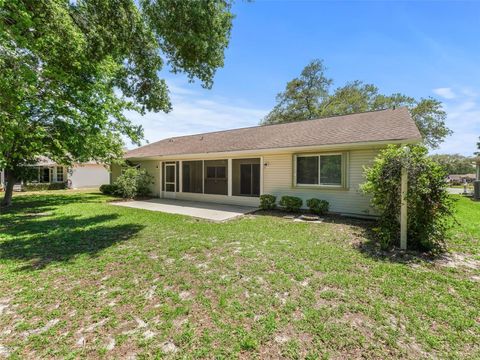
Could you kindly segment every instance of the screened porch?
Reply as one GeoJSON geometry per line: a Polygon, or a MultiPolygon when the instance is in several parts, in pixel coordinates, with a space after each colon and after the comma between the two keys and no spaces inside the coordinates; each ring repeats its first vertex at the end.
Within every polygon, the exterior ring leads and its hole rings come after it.
{"type": "Polygon", "coordinates": [[[258,198],[261,193],[262,173],[261,158],[243,158],[239,159],[192,160],[184,161],[167,161],[161,162],[161,183],[162,197],[171,198],[178,198],[178,194],[193,195],[189,198],[195,198],[194,195],[213,195],[241,197],[258,198]]]}

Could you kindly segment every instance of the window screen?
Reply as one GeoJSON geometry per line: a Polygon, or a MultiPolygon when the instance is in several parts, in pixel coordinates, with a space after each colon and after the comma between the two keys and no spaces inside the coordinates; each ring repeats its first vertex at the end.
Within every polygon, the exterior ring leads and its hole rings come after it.
{"type": "Polygon", "coordinates": [[[319,155],[297,156],[296,159],[296,183],[304,185],[325,185],[342,186],[342,154],[333,154],[331,155],[319,155]]]}
{"type": "Polygon", "coordinates": [[[318,180],[319,171],[318,173],[319,160],[319,156],[298,156],[297,159],[297,184],[318,184],[318,180]]]}
{"type": "Polygon", "coordinates": [[[202,165],[202,161],[184,161],[182,167],[183,165],[182,173],[183,177],[182,184],[182,191],[192,193],[202,193],[203,191],[202,165]]]}
{"type": "Polygon", "coordinates": [[[320,156],[320,184],[325,185],[342,185],[342,178],[341,174],[342,168],[342,155],[326,155],[324,156],[320,156]]]}
{"type": "Polygon", "coordinates": [[[260,196],[260,158],[252,158],[250,159],[234,159],[232,162],[232,194],[236,196],[260,196]]]}
{"type": "Polygon", "coordinates": [[[204,188],[204,194],[213,194],[228,195],[228,181],[227,176],[228,160],[208,160],[204,162],[205,171],[204,188]]]}

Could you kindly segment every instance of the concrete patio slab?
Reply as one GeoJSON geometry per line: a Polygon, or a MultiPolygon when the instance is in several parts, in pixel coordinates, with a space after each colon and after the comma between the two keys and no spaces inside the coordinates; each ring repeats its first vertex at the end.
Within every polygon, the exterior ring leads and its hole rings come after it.
{"type": "Polygon", "coordinates": [[[184,215],[215,221],[223,221],[232,219],[257,210],[256,208],[252,207],[222,204],[199,202],[179,200],[163,199],[149,199],[151,200],[146,200],[119,202],[111,202],[112,205],[163,212],[168,213],[184,215]]]}

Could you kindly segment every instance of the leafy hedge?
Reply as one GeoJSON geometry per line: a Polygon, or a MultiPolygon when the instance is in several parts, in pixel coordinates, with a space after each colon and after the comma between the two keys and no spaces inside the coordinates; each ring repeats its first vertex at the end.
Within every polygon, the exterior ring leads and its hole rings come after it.
{"type": "Polygon", "coordinates": [[[99,189],[100,191],[101,192],[106,195],[114,195],[117,189],[115,185],[111,184],[102,184],[99,189]]]}
{"type": "Polygon", "coordinates": [[[260,209],[265,210],[271,210],[276,208],[276,196],[268,194],[264,194],[260,196],[260,209]]]}
{"type": "Polygon", "coordinates": [[[306,203],[312,213],[320,215],[323,215],[327,213],[329,209],[329,203],[328,201],[315,198],[307,199],[306,203]]]}
{"type": "Polygon", "coordinates": [[[34,183],[26,184],[22,185],[22,191],[35,191],[54,190],[59,190],[66,189],[68,185],[64,182],[60,182],[58,183],[34,183]]]}
{"type": "Polygon", "coordinates": [[[144,169],[137,169],[132,167],[124,170],[122,174],[116,180],[113,185],[114,187],[113,193],[124,198],[131,199],[140,196],[146,196],[150,194],[149,185],[153,184],[153,177],[144,169]]]}
{"type": "Polygon", "coordinates": [[[285,210],[289,212],[299,212],[300,208],[301,208],[303,203],[302,199],[297,197],[291,196],[282,196],[279,203],[281,207],[285,210]]]}
{"type": "Polygon", "coordinates": [[[453,217],[452,200],[447,192],[446,173],[442,166],[427,156],[428,152],[427,148],[422,145],[413,145],[406,147],[391,146],[380,152],[372,167],[365,169],[366,183],[362,185],[363,191],[372,196],[372,205],[380,212],[379,226],[377,230],[382,248],[387,248],[399,244],[400,230],[399,218],[401,201],[401,169],[405,166],[408,176],[407,209],[408,215],[407,247],[420,250],[435,251],[444,250],[444,240],[453,217]]]}

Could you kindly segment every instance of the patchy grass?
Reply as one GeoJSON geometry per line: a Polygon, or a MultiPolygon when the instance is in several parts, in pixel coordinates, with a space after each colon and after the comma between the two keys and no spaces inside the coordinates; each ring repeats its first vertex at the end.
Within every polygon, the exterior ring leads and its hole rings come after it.
{"type": "MultiPolygon", "coordinates": [[[[359,245],[368,241],[370,223],[329,217],[323,224],[298,223],[275,216],[253,215],[225,223],[212,223],[181,216],[113,206],[105,202],[110,199],[96,193],[74,192],[50,193],[16,196],[14,206],[0,215],[0,357],[25,358],[54,357],[58,358],[101,357],[113,358],[165,356],[175,358],[309,358],[475,358],[480,356],[480,280],[478,268],[459,264],[454,266],[418,259],[406,262],[377,258],[359,250],[359,245]]],[[[480,204],[463,198],[457,204],[460,223],[452,232],[452,248],[461,249],[465,256],[478,251],[480,204]]]]}
{"type": "Polygon", "coordinates": [[[456,209],[455,214],[457,223],[455,227],[452,229],[449,243],[452,251],[455,251],[475,254],[480,261],[480,201],[476,201],[471,198],[459,195],[451,196],[456,199],[456,209]]]}

